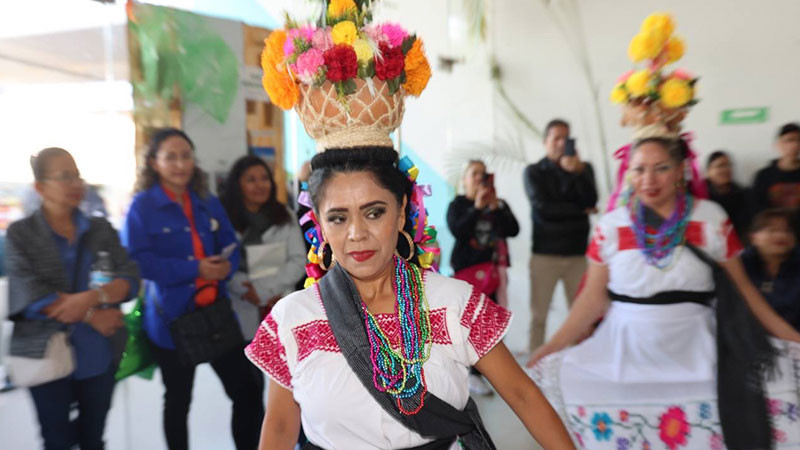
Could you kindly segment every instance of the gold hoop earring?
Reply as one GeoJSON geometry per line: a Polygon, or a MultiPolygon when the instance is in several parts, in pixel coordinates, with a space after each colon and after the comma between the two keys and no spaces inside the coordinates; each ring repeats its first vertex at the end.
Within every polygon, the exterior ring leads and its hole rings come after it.
{"type": "MultiPolygon", "coordinates": [[[[398,234],[404,237],[408,244],[409,248],[409,252],[408,256],[404,256],[400,255],[396,247],[395,252],[399,256],[407,261],[411,261],[415,253],[415,245],[412,238],[409,233],[402,230],[398,234]]],[[[397,241],[400,242],[399,236],[397,241]]]]}
{"type": "Polygon", "coordinates": [[[328,271],[335,261],[332,249],[330,245],[327,241],[323,241],[319,248],[317,252],[318,266],[324,271],[328,271]],[[326,247],[331,248],[330,252],[325,251],[326,247]],[[326,258],[330,259],[326,262],[326,258]]]}

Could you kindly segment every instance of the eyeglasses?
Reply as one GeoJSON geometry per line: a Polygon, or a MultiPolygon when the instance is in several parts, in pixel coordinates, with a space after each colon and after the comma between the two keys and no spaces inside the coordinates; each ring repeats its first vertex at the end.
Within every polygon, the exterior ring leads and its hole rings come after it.
{"type": "Polygon", "coordinates": [[[70,174],[62,174],[58,176],[45,178],[45,180],[54,181],[60,184],[84,184],[84,179],[78,175],[70,174]]]}

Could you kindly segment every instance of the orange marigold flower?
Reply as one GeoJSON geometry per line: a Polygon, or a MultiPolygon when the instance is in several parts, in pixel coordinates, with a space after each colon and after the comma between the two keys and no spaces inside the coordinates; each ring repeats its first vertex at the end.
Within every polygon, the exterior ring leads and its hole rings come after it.
{"type": "Polygon", "coordinates": [[[286,38],[286,32],[283,30],[276,30],[271,33],[265,41],[265,47],[261,56],[261,63],[264,74],[262,79],[262,83],[273,104],[285,110],[291,109],[299,100],[299,90],[295,81],[289,74],[287,69],[283,63],[284,55],[283,48],[286,38]]]}
{"type": "Polygon", "coordinates": [[[414,42],[412,47],[407,54],[405,58],[405,65],[406,81],[402,86],[405,91],[409,94],[417,97],[424,91],[431,76],[431,68],[424,52],[423,43],[418,37],[414,42]]]}

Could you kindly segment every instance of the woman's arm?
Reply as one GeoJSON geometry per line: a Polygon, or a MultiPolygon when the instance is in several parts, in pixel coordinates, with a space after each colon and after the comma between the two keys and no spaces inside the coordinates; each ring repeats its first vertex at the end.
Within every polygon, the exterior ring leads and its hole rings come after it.
{"type": "Polygon", "coordinates": [[[476,367],[491,383],[500,395],[518,416],[527,429],[540,445],[547,449],[571,449],[575,448],[564,425],[558,415],[538,388],[533,382],[522,370],[504,344],[500,342],[482,358],[477,362],[476,367]]]}
{"type": "Polygon", "coordinates": [[[589,330],[592,325],[603,315],[608,307],[609,303],[606,289],[608,284],[609,274],[607,266],[594,263],[590,263],[587,272],[586,282],[570,311],[567,318],[561,327],[547,343],[535,351],[526,365],[531,368],[542,358],[550,354],[561,350],[574,343],[589,330]]]}
{"type": "Polygon", "coordinates": [[[750,281],[745,271],[740,258],[737,257],[721,263],[722,266],[727,272],[747,303],[751,311],[768,332],[774,336],[781,339],[796,342],[800,342],[800,332],[794,328],[779,315],[775,311],[767,302],[755,286],[750,281]]]}
{"type": "Polygon", "coordinates": [[[270,380],[269,385],[267,410],[262,427],[259,450],[290,450],[294,448],[299,436],[300,426],[300,406],[295,402],[291,391],[270,380]]]}

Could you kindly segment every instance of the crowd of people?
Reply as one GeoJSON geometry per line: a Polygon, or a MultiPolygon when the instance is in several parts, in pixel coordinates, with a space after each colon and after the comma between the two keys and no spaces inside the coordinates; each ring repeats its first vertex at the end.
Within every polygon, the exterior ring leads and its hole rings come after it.
{"type": "MultiPolygon", "coordinates": [[[[125,337],[119,304],[136,296],[143,280],[144,328],[164,383],[163,429],[169,449],[188,449],[187,421],[196,366],[183,364],[171,332],[171,323],[193,309],[227,296],[238,317],[242,340],[209,362],[233,403],[231,429],[238,449],[257,448],[264,418],[264,377],[248,362],[242,349],[256,338],[263,318],[285,297],[293,292],[304,273],[307,249],[294,212],[277,201],[272,171],[262,159],[248,155],[234,162],[220,199],[209,193],[206,174],[195,164],[194,143],[177,128],[155,131],[137,180],[136,193],[120,235],[103,219],[80,211],[85,191],[78,167],[69,153],[61,148],[44,149],[31,160],[40,207],[9,228],[6,249],[10,288],[10,316],[16,323],[11,355],[32,357],[47,354],[58,335],[68,332],[75,365],[69,375],[30,386],[45,448],[103,448],[103,430],[125,337]],[[110,254],[114,273],[103,285],[93,284],[93,265],[100,253],[110,254]],[[77,402],[78,420],[69,419],[72,402],[77,402]],[[223,256],[223,249],[235,242],[237,248],[223,256]]],[[[590,238],[590,216],[598,211],[592,166],[575,155],[564,155],[571,127],[559,118],[546,125],[545,157],[525,170],[523,184],[531,204],[532,219],[530,364],[557,359],[565,396],[557,406],[613,402],[621,381],[636,380],[641,396],[652,403],[657,395],[674,404],[676,391],[708,392],[710,379],[681,380],[668,390],[657,380],[647,391],[648,377],[660,379],[676,360],[690,361],[681,369],[695,377],[711,374],[713,342],[703,298],[667,307],[682,325],[686,345],[674,344],[675,353],[653,359],[652,347],[638,364],[629,355],[642,354],[641,339],[623,338],[657,330],[664,318],[628,306],[675,285],[688,292],[707,290],[708,280],[700,261],[671,263],[683,269],[666,276],[657,266],[644,272],[628,270],[631,266],[649,268],[646,254],[612,230],[638,226],[625,214],[604,215],[590,238]],[[544,340],[547,315],[556,283],[562,280],[571,309],[568,320],[548,343],[544,340]],[[623,374],[612,381],[596,374],[623,374]],[[609,351],[618,352],[619,358],[606,358],[609,351]],[[606,367],[613,360],[625,367],[606,367]],[[604,367],[586,374],[594,364],[604,367]],[[588,336],[579,346],[563,351],[588,336]]],[[[773,335],[800,341],[800,250],[797,245],[797,213],[800,202],[800,125],[781,126],[775,144],[780,156],[757,174],[752,189],[734,182],[731,156],[721,150],[708,155],[706,184],[710,201],[694,199],[695,205],[661,203],[677,197],[683,172],[681,147],[662,139],[639,140],[633,165],[635,195],[661,217],[670,217],[675,207],[689,210],[688,222],[706,225],[685,238],[724,265],[741,253],[734,280],[752,309],[773,335]]],[[[462,191],[447,208],[447,225],[456,239],[451,262],[456,278],[467,282],[488,301],[508,308],[508,293],[509,239],[519,234],[519,223],[506,202],[499,198],[485,163],[477,159],[466,164],[462,191]]],[[[368,161],[362,167],[340,161],[322,163],[310,174],[314,212],[323,215],[324,204],[343,205],[393,189],[405,190],[388,180],[373,193],[357,192],[336,174],[373,170],[377,180],[388,175],[368,161]]],[[[479,395],[493,392],[481,372],[501,394],[505,383],[519,384],[498,374],[508,357],[484,359],[482,353],[456,349],[470,368],[469,391],[479,395]]],[[[270,398],[286,398],[280,386],[292,386],[294,396],[325,397],[332,388],[297,374],[270,388],[270,398]]],[[[363,213],[356,202],[321,223],[333,254],[350,254],[346,233],[338,243],[333,225],[363,213]]],[[[324,310],[311,290],[307,306],[274,310],[297,323],[320,321],[324,310]]],[[[316,419],[303,424],[318,443],[324,432],[324,412],[303,411],[316,419]]],[[[291,426],[275,432],[276,439],[296,440],[301,426],[282,410],[291,426]]],[[[362,214],[372,221],[386,213],[387,198],[362,214]]],[[[354,413],[369,417],[371,402],[350,400],[354,413]]],[[[372,312],[378,319],[393,311],[393,293],[388,304],[372,312]]],[[[457,382],[428,373],[429,386],[457,382]]],[[[445,285],[425,289],[447,289],[444,281],[427,274],[427,283],[445,285]]],[[[250,355],[258,365],[264,349],[250,355]]],[[[345,258],[336,258],[340,267],[349,268],[345,258]]],[[[491,339],[500,346],[501,331],[491,339]]],[[[392,249],[378,251],[392,258],[392,249]]],[[[530,430],[536,426],[522,415],[530,430]]]]}

